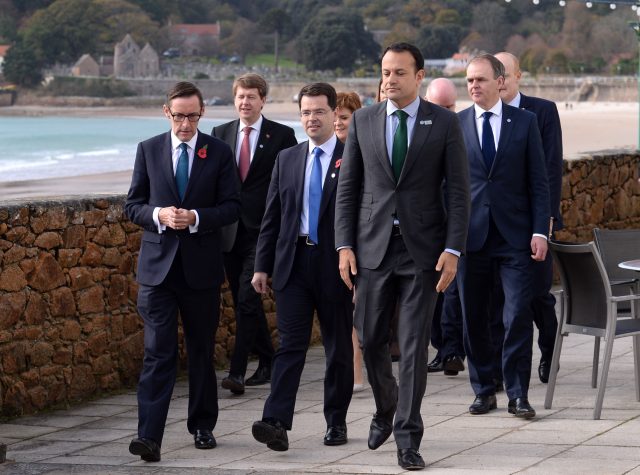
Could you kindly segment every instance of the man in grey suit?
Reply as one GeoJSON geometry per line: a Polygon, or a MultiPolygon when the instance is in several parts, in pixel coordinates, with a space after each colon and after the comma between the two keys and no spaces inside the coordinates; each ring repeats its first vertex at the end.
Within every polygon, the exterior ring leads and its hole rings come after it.
{"type": "Polygon", "coordinates": [[[355,323],[363,349],[364,358],[376,405],[376,412],[371,423],[368,441],[369,448],[377,449],[393,431],[398,449],[398,463],[402,468],[412,470],[424,468],[424,462],[418,451],[423,434],[420,406],[426,388],[427,362],[425,351],[437,294],[447,287],[456,274],[458,258],[465,246],[469,214],[469,187],[465,145],[456,114],[419,98],[418,92],[425,73],[423,56],[415,46],[405,43],[398,43],[388,46],[382,58],[383,87],[388,100],[377,105],[356,111],[353,115],[343,157],[336,202],[336,239],[341,277],[350,289],[353,285],[352,276],[357,277],[355,323]],[[400,351],[398,385],[393,375],[388,343],[390,322],[397,302],[399,307],[398,336],[400,351]],[[444,204],[441,185],[447,179],[448,201],[444,204]]]}

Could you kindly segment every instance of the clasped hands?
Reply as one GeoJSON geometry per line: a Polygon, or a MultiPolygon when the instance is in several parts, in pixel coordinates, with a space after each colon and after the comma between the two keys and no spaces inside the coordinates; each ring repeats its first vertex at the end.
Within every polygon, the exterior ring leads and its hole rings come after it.
{"type": "Polygon", "coordinates": [[[164,225],[175,230],[183,230],[196,223],[196,216],[192,211],[171,206],[169,207],[161,208],[158,215],[159,222],[164,225]]]}

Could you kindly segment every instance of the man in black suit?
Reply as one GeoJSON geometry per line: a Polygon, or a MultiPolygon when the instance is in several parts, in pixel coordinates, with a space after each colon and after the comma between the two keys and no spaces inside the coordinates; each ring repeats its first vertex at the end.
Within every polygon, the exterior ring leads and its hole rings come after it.
{"type": "Polygon", "coordinates": [[[527,400],[530,377],[533,327],[531,309],[532,260],[541,261],[546,258],[549,215],[549,196],[542,144],[535,114],[503,104],[499,95],[504,81],[504,67],[493,55],[483,54],[472,59],[467,68],[467,87],[474,104],[459,114],[468,154],[471,194],[471,216],[467,244],[467,253],[460,261],[458,281],[462,302],[464,325],[464,343],[467,356],[470,381],[476,397],[469,409],[470,414],[484,414],[497,407],[493,374],[493,348],[491,343],[489,300],[492,293],[493,274],[498,273],[505,298],[503,317],[504,329],[502,370],[508,398],[508,412],[522,418],[532,418],[536,413],[527,400]]]}
{"type": "Polygon", "coordinates": [[[224,124],[213,128],[212,135],[225,141],[235,153],[236,169],[241,181],[240,199],[242,204],[239,221],[222,229],[225,270],[235,305],[236,330],[234,351],[230,363],[229,375],[221,381],[221,386],[235,394],[243,394],[246,386],[262,385],[270,381],[271,367],[274,351],[260,295],[255,292],[251,284],[254,270],[255,252],[261,221],[264,214],[268,188],[277,153],[297,143],[293,129],[267,119],[261,113],[267,98],[268,86],[263,77],[253,73],[249,73],[237,78],[233,84],[234,103],[239,119],[224,124]],[[249,355],[252,351],[257,354],[259,361],[258,368],[252,376],[244,381],[249,355]]]}
{"type": "Polygon", "coordinates": [[[182,321],[188,357],[189,397],[187,428],[194,436],[195,448],[210,449],[217,445],[212,431],[217,422],[218,410],[216,380],[213,364],[214,346],[219,314],[220,286],[224,279],[220,234],[220,229],[238,219],[240,206],[238,181],[229,147],[224,142],[197,131],[197,124],[204,111],[202,95],[195,85],[180,81],[169,91],[163,110],[171,125],[171,131],[141,142],[138,146],[131,183],[124,209],[131,221],[144,228],[138,257],[137,280],[139,285],[138,310],[144,321],[144,360],[138,388],[138,437],[131,441],[128,451],[148,462],[159,461],[164,429],[177,370],[178,340],[178,310],[182,321]]]}
{"type": "Polygon", "coordinates": [[[274,451],[288,450],[287,430],[291,429],[296,397],[310,339],[314,310],[318,315],[326,357],[326,369],[324,385],[324,414],[327,425],[324,445],[340,445],[347,442],[346,416],[353,389],[353,349],[351,339],[353,305],[351,291],[342,283],[338,271],[338,259],[334,241],[334,219],[335,195],[340,169],[343,146],[334,133],[336,93],[331,84],[315,83],[302,87],[298,99],[302,125],[310,140],[279,152],[273,172],[267,200],[267,206],[257,245],[253,286],[259,294],[267,292],[267,277],[271,274],[277,309],[277,326],[281,343],[273,362],[271,391],[264,407],[262,420],[255,422],[252,427],[253,437],[274,451]]]}
{"type": "Polygon", "coordinates": [[[459,254],[464,251],[468,224],[469,202],[468,173],[464,143],[456,114],[420,99],[418,92],[425,73],[423,57],[418,48],[407,43],[395,43],[386,49],[381,64],[383,84],[387,101],[354,112],[349,129],[336,202],[336,245],[339,252],[341,278],[352,288],[352,276],[356,275],[356,308],[355,321],[377,409],[370,426],[368,446],[375,451],[393,432],[396,440],[398,464],[405,469],[420,469],[426,466],[418,451],[424,431],[420,408],[426,388],[427,370],[426,350],[437,294],[445,289],[455,277],[459,254]],[[399,385],[393,375],[389,345],[389,326],[397,302],[398,307],[399,385]],[[442,182],[447,179],[447,204],[443,201],[442,182]]]}
{"type": "MultiPolygon", "coordinates": [[[[500,94],[503,101],[509,105],[533,112],[536,116],[545,155],[545,166],[549,184],[550,208],[552,223],[549,228],[550,233],[562,228],[562,218],[560,210],[563,164],[562,133],[560,120],[556,104],[548,100],[524,95],[519,90],[521,72],[518,59],[510,53],[502,52],[494,56],[504,64],[506,77],[500,94]]],[[[539,379],[544,383],[548,382],[557,326],[557,319],[555,311],[555,297],[550,293],[553,277],[553,263],[549,252],[544,260],[533,264],[533,278],[534,294],[532,302],[533,319],[539,331],[538,344],[541,354],[538,370],[539,379]]],[[[500,292],[495,298],[496,313],[501,314],[504,297],[500,292]]],[[[500,318],[496,320],[497,328],[495,334],[499,336],[505,331],[500,318]]],[[[498,344],[496,350],[497,361],[501,360],[502,348],[498,344]]]]}

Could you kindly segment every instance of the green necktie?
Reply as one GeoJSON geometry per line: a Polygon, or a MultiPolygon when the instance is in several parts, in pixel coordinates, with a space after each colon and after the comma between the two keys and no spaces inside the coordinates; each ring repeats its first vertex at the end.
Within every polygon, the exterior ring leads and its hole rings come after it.
{"type": "Polygon", "coordinates": [[[397,182],[400,176],[407,152],[408,145],[407,132],[407,124],[406,122],[408,114],[402,110],[397,110],[393,113],[398,118],[399,122],[393,138],[392,153],[392,167],[396,181],[397,182]]]}

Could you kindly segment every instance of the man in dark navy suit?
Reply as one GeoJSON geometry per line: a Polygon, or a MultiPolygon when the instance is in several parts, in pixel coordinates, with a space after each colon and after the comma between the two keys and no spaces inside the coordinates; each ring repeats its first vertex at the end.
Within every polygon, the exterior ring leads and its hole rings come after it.
{"type": "Polygon", "coordinates": [[[464,341],[471,384],[476,397],[469,409],[470,414],[484,414],[497,407],[493,377],[493,355],[490,331],[489,299],[492,293],[493,273],[498,273],[505,298],[503,317],[504,327],[502,370],[508,399],[508,412],[518,417],[531,418],[536,415],[528,400],[532,352],[533,325],[531,312],[533,261],[542,261],[546,258],[549,217],[549,193],[541,138],[534,114],[503,104],[499,94],[504,82],[504,66],[493,55],[483,54],[472,59],[468,66],[466,75],[468,90],[474,104],[459,114],[469,161],[471,200],[471,215],[467,244],[467,253],[460,261],[458,283],[462,300],[464,324],[464,341]]]}
{"type": "Polygon", "coordinates": [[[265,404],[262,419],[252,424],[253,437],[274,451],[288,450],[287,430],[291,430],[297,392],[310,339],[314,310],[318,315],[326,357],[326,368],[324,386],[324,412],[327,428],[324,438],[324,445],[341,445],[347,442],[346,416],[353,390],[353,349],[351,337],[353,322],[352,293],[340,279],[334,236],[334,210],[343,146],[335,135],[333,126],[337,97],[333,87],[325,83],[313,83],[302,88],[298,99],[302,125],[310,140],[279,152],[274,168],[256,251],[255,272],[252,283],[258,293],[267,292],[267,277],[271,274],[277,309],[277,326],[280,338],[280,346],[274,358],[270,394],[265,404]]]}
{"type": "MultiPolygon", "coordinates": [[[[505,66],[505,81],[500,93],[502,101],[509,105],[533,112],[536,116],[545,155],[545,164],[549,184],[550,208],[552,223],[549,228],[550,233],[562,228],[562,217],[560,211],[563,163],[562,133],[560,120],[556,104],[548,100],[524,95],[519,90],[520,79],[522,75],[518,59],[510,53],[502,52],[495,55],[505,66]]],[[[548,382],[551,361],[557,328],[557,319],[555,311],[555,298],[550,292],[553,276],[552,258],[549,252],[544,261],[534,264],[533,286],[534,292],[532,307],[534,321],[539,331],[538,344],[541,354],[538,370],[539,379],[544,383],[548,382]]],[[[504,298],[500,292],[495,298],[496,313],[500,315],[504,298]]],[[[500,336],[504,330],[498,317],[496,335],[500,336]]],[[[501,346],[496,347],[497,363],[501,360],[501,346]]]]}
{"type": "Polygon", "coordinates": [[[260,295],[255,292],[251,284],[254,270],[255,252],[261,221],[264,214],[268,188],[277,153],[297,143],[293,129],[289,127],[267,119],[261,113],[267,98],[268,86],[263,77],[253,73],[247,73],[237,78],[233,85],[234,102],[239,119],[218,126],[213,129],[212,135],[225,141],[235,153],[235,161],[241,182],[240,194],[242,206],[239,221],[222,229],[225,269],[235,306],[236,329],[235,344],[228,376],[222,380],[221,386],[235,394],[243,394],[246,386],[262,385],[270,381],[271,367],[274,351],[260,295]],[[258,368],[252,376],[244,380],[250,352],[256,353],[259,359],[258,368]]]}
{"type": "Polygon", "coordinates": [[[218,410],[216,380],[213,364],[215,337],[219,316],[220,286],[224,279],[220,233],[220,229],[238,219],[240,205],[238,180],[231,151],[225,143],[198,131],[197,124],[204,111],[202,95],[195,85],[180,81],[169,91],[163,111],[171,125],[171,131],[141,142],[138,146],[131,184],[125,205],[125,211],[130,220],[143,228],[137,271],[137,280],[139,284],[138,310],[144,321],[144,360],[138,388],[138,437],[131,440],[129,451],[148,462],[159,461],[164,429],[177,370],[178,340],[178,310],[182,321],[188,358],[189,385],[188,430],[193,434],[196,449],[211,449],[217,445],[212,431],[217,422],[218,410]]]}

